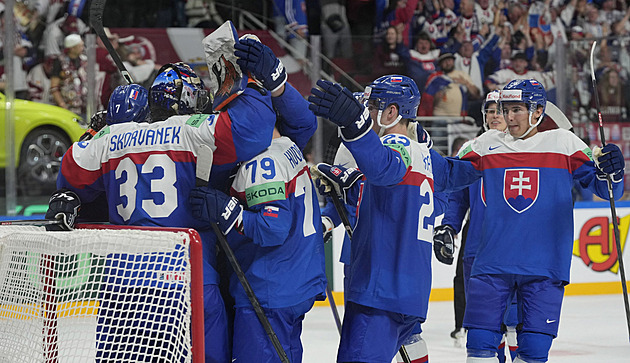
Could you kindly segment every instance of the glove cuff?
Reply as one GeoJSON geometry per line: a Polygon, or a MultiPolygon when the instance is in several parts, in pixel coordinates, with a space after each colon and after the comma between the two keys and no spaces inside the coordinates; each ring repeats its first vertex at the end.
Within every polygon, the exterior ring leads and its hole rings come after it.
{"type": "Polygon", "coordinates": [[[339,127],[342,140],[348,142],[356,141],[367,134],[371,130],[373,125],[373,121],[370,116],[368,108],[364,108],[363,112],[357,116],[356,121],[354,121],[348,125],[339,127]]]}
{"type": "Polygon", "coordinates": [[[275,92],[281,88],[286,82],[288,77],[286,73],[284,73],[282,79],[279,84],[269,91],[272,93],[275,92]]]}

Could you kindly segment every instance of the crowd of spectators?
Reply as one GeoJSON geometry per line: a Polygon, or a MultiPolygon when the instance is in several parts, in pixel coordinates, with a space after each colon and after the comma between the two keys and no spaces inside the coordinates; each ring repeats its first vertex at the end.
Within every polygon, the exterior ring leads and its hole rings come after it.
{"type": "MultiPolygon", "coordinates": [[[[556,101],[557,61],[561,45],[569,42],[568,59],[569,73],[562,69],[570,93],[565,96],[574,120],[590,119],[593,102],[588,65],[589,38],[606,38],[596,58],[602,113],[611,120],[628,121],[629,98],[628,49],[630,29],[630,10],[624,0],[293,0],[244,1],[204,0],[142,0],[136,1],[108,0],[103,23],[112,27],[216,27],[243,9],[266,17],[267,24],[287,38],[293,54],[300,64],[308,65],[308,48],[300,38],[309,39],[309,32],[322,34],[322,51],[363,85],[384,74],[399,73],[413,77],[423,95],[419,116],[454,115],[470,115],[479,120],[480,102],[488,91],[502,87],[513,78],[536,78],[545,86],[552,101],[556,101]]],[[[16,66],[14,85],[17,97],[55,104],[85,114],[85,54],[75,50],[84,46],[73,35],[83,36],[90,30],[86,23],[89,0],[34,0],[16,2],[13,11],[17,25],[14,62],[16,66]]],[[[109,32],[110,39],[128,66],[142,80],[148,80],[159,65],[141,55],[142,49],[109,32]]],[[[99,39],[97,53],[100,108],[106,103],[110,93],[121,81],[115,66],[99,39]]],[[[4,3],[0,1],[0,11],[5,12],[4,3]]]]}

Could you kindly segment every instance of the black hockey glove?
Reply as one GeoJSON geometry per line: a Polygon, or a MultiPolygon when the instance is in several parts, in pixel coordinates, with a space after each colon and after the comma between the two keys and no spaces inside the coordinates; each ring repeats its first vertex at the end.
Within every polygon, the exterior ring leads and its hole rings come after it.
{"type": "Polygon", "coordinates": [[[453,264],[454,246],[454,242],[455,230],[451,226],[447,225],[442,225],[434,228],[433,246],[435,255],[438,260],[443,263],[449,265],[453,264]]]}
{"type": "Polygon", "coordinates": [[[80,137],[79,141],[84,141],[92,139],[101,129],[107,125],[106,121],[106,117],[107,111],[105,110],[101,110],[92,115],[89,126],[85,133],[80,137]]]}
{"type": "Polygon", "coordinates": [[[223,234],[227,235],[234,226],[240,232],[242,232],[242,218],[243,208],[237,198],[228,196],[224,193],[209,187],[197,187],[191,191],[189,198],[191,206],[191,212],[194,218],[211,223],[218,223],[223,234]]]}
{"type": "Polygon", "coordinates": [[[243,72],[248,72],[258,80],[268,90],[273,92],[280,88],[286,82],[287,78],[286,71],[281,61],[275,55],[271,49],[256,39],[244,37],[236,42],[234,46],[235,50],[236,61],[243,72]]]}
{"type": "Polygon", "coordinates": [[[61,223],[54,225],[47,225],[46,229],[50,231],[71,231],[74,227],[76,218],[81,205],[81,202],[77,194],[67,189],[59,189],[52,194],[49,201],[49,207],[45,216],[46,219],[51,220],[57,220],[61,223]]]}
{"type": "Polygon", "coordinates": [[[351,141],[361,137],[372,128],[372,119],[370,118],[368,109],[359,101],[355,98],[350,90],[336,83],[324,80],[319,80],[316,87],[312,88],[311,95],[307,98],[310,103],[309,108],[315,115],[327,118],[341,128],[341,133],[345,141],[351,141]]]}
{"type": "Polygon", "coordinates": [[[609,174],[614,182],[620,182],[623,176],[625,165],[625,160],[619,147],[614,144],[606,144],[603,148],[595,147],[593,150],[593,158],[597,168],[600,173],[598,173],[598,179],[604,179],[607,177],[603,174],[609,174]]]}
{"type": "Polygon", "coordinates": [[[346,168],[340,165],[331,165],[323,163],[320,163],[310,169],[316,186],[321,195],[331,194],[330,193],[333,187],[336,189],[338,195],[342,198],[345,203],[348,203],[348,194],[353,185],[364,176],[357,168],[346,168]]]}

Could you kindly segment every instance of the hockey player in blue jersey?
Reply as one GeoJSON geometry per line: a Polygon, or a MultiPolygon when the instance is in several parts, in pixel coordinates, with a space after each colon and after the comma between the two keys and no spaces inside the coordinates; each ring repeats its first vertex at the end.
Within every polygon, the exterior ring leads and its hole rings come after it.
{"type": "MultiPolygon", "coordinates": [[[[300,337],[305,313],[310,310],[316,299],[323,299],[326,283],[324,254],[319,205],[308,167],[298,146],[276,130],[271,146],[253,159],[242,164],[235,177],[231,190],[232,197],[211,188],[197,188],[190,193],[193,216],[207,222],[218,223],[233,249],[253,290],[291,362],[298,363],[302,361],[302,348],[300,337]]],[[[230,279],[230,291],[235,300],[235,311],[232,361],[255,362],[275,362],[279,359],[237,277],[235,273],[230,279]]]]}
{"type": "Polygon", "coordinates": [[[359,169],[336,165],[318,164],[318,169],[340,192],[346,204],[356,207],[356,224],[354,229],[346,294],[347,301],[337,362],[390,362],[403,342],[410,336],[413,328],[426,319],[431,281],[432,231],[433,227],[434,191],[448,192],[463,188],[478,179],[480,175],[471,165],[460,160],[447,159],[407,137],[408,119],[414,118],[420,96],[415,83],[406,76],[384,76],[380,81],[388,86],[389,90],[398,96],[397,104],[389,104],[387,98],[371,97],[367,88],[368,108],[353,98],[349,90],[331,82],[320,80],[309,98],[311,110],[340,126],[341,138],[355,160],[359,169]],[[380,139],[376,132],[381,132],[385,135],[380,139]]]}
{"type": "Polygon", "coordinates": [[[571,132],[560,128],[539,133],[537,128],[543,118],[546,104],[546,92],[538,80],[513,80],[505,86],[500,95],[501,108],[508,126],[508,133],[491,130],[478,137],[459,154],[462,159],[471,161],[483,174],[483,187],[486,205],[480,241],[472,268],[468,288],[464,326],[467,330],[468,363],[497,362],[496,349],[501,339],[501,325],[508,300],[515,291],[522,325],[518,333],[518,346],[515,362],[521,363],[546,362],[553,338],[557,335],[564,288],[568,284],[573,244],[573,206],[571,191],[574,180],[604,199],[608,197],[606,174],[612,177],[614,199],[619,198],[623,192],[624,159],[617,145],[608,144],[592,158],[591,151],[586,144],[571,132]]]}
{"type": "MultiPolygon", "coordinates": [[[[452,255],[445,259],[439,252],[444,245],[448,250],[453,252],[453,243],[455,235],[461,232],[464,219],[468,214],[468,228],[466,238],[462,243],[464,247],[463,258],[464,291],[467,291],[471,267],[474,260],[478,245],[482,228],[485,205],[485,198],[481,180],[467,188],[450,194],[448,200],[448,207],[440,226],[434,228],[434,248],[437,259],[450,265],[453,261],[452,255]]],[[[507,125],[499,108],[499,101],[500,91],[493,91],[487,94],[482,106],[483,126],[484,130],[495,130],[506,132],[507,125]]],[[[515,352],[511,359],[515,358],[516,340],[516,304],[509,304],[507,319],[505,323],[508,334],[508,343],[511,353],[515,352]]],[[[505,362],[505,342],[502,340],[498,347],[498,358],[500,363],[505,362]]],[[[470,141],[463,146],[464,149],[470,141]]]]}

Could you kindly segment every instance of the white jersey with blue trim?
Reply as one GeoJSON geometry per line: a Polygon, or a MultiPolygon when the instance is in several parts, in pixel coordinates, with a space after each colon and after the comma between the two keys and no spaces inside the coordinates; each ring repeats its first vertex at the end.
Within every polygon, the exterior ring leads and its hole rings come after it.
{"type": "MultiPolygon", "coordinates": [[[[248,279],[262,306],[270,308],[280,308],[293,306],[324,293],[326,284],[324,247],[319,206],[316,191],[311,179],[309,169],[298,146],[286,137],[274,138],[269,148],[249,161],[243,163],[237,173],[233,183],[231,193],[237,197],[246,208],[243,213],[243,235],[235,231],[228,234],[228,239],[248,279]]],[[[250,306],[249,299],[234,275],[230,282],[230,290],[235,299],[235,307],[250,306]]]]}
{"type": "MultiPolygon", "coordinates": [[[[476,168],[483,172],[483,187],[486,205],[480,243],[472,270],[472,275],[483,274],[514,274],[546,276],[568,282],[573,244],[573,204],[571,191],[574,179],[600,197],[608,198],[607,181],[598,179],[590,148],[579,138],[567,130],[555,129],[538,133],[524,140],[496,130],[490,130],[476,139],[459,154],[462,159],[472,161],[476,168]]],[[[618,182],[613,185],[615,197],[620,197],[623,192],[623,182],[618,182]]]]}

